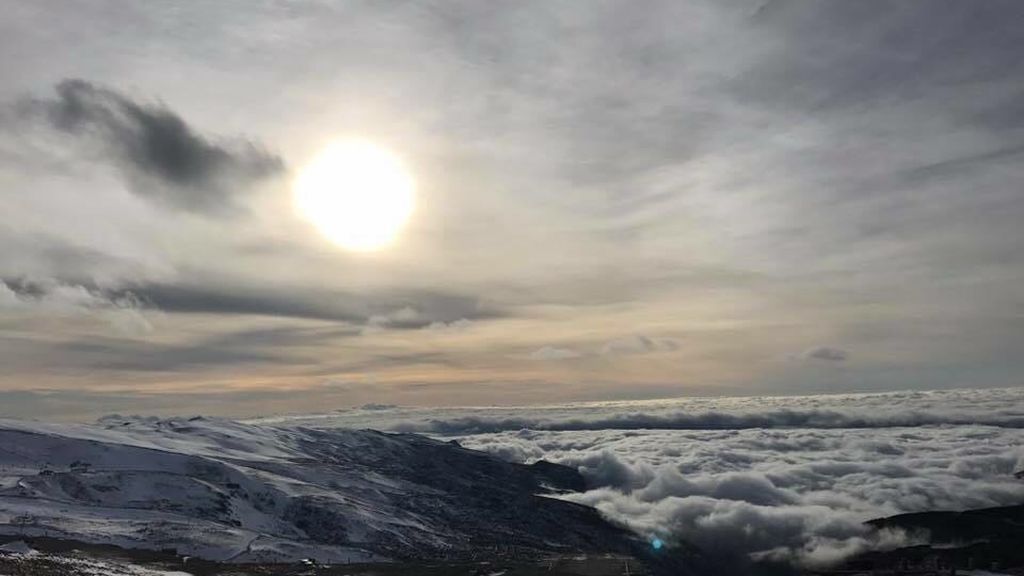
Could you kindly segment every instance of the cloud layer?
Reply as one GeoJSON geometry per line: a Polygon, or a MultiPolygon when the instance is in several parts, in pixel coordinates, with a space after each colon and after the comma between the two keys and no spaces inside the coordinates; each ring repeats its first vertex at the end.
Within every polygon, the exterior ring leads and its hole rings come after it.
{"type": "Polygon", "coordinates": [[[1017,504],[1024,500],[1024,486],[1011,475],[1024,463],[1024,431],[971,425],[853,430],[606,431],[552,432],[525,431],[458,437],[464,446],[490,451],[513,461],[549,460],[577,467],[589,481],[593,489],[566,498],[600,508],[607,516],[624,522],[641,533],[671,541],[680,537],[719,555],[743,554],[813,564],[825,563],[870,548],[908,544],[916,535],[877,534],[863,524],[864,520],[906,512],[943,509],[961,509],[1017,504]]]}
{"type": "Polygon", "coordinates": [[[361,420],[361,414],[345,411],[320,415],[285,417],[288,422],[321,425],[365,426],[406,432],[452,435],[510,432],[525,429],[539,431],[792,429],[885,429],[889,428],[954,425],[982,425],[1001,428],[1024,429],[1024,388],[979,390],[914,391],[889,393],[751,397],[701,397],[664,400],[608,402],[522,407],[427,408],[405,407],[374,415],[372,420],[361,420]]]}
{"type": "Polygon", "coordinates": [[[863,521],[904,512],[1009,505],[1024,502],[1024,485],[1012,475],[1024,466],[1024,389],[1003,390],[927,392],[810,397],[709,399],[553,407],[540,410],[559,414],[533,420],[495,419],[488,409],[462,409],[480,414],[453,419],[451,410],[388,408],[283,420],[287,423],[320,426],[367,426],[448,433],[466,447],[488,451],[513,462],[553,461],[576,467],[587,479],[591,489],[565,498],[592,506],[648,537],[691,542],[722,558],[746,557],[819,566],[865,550],[910,545],[923,535],[873,531],[863,521]],[[643,417],[637,408],[649,413],[703,407],[716,404],[720,411],[714,418],[693,417],[682,428],[680,419],[643,417]],[[485,421],[505,423],[489,432],[466,434],[485,421]],[[476,422],[459,430],[451,422],[476,422]]]}

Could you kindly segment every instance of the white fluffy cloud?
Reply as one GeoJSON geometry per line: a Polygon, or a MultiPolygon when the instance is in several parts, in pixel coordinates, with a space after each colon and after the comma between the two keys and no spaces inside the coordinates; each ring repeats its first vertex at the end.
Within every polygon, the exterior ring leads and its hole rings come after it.
{"type": "Polygon", "coordinates": [[[536,350],[529,355],[529,359],[546,361],[553,360],[561,360],[577,358],[582,354],[571,349],[546,346],[536,350]]]}
{"type": "Polygon", "coordinates": [[[544,459],[573,466],[585,476],[593,489],[565,498],[588,505],[646,535],[692,542],[712,553],[768,557],[815,565],[868,549],[907,544],[914,535],[875,532],[863,524],[868,519],[913,511],[975,508],[1024,502],[1024,484],[1012,476],[1024,456],[1024,430],[975,425],[858,429],[645,430],[523,431],[475,435],[458,438],[464,446],[488,451],[507,459],[524,462],[544,459]]]}
{"type": "Polygon", "coordinates": [[[59,317],[78,316],[95,318],[107,323],[112,330],[122,336],[143,336],[153,331],[153,326],[138,299],[129,292],[118,296],[109,296],[100,290],[77,284],[64,283],[53,280],[33,281],[30,290],[18,291],[0,280],[0,311],[14,312],[29,312],[36,316],[41,314],[59,317]]]}
{"type": "Polygon", "coordinates": [[[389,328],[402,325],[406,323],[415,322],[420,319],[420,312],[412,307],[406,306],[388,313],[372,315],[368,318],[366,324],[363,328],[363,334],[370,334],[379,332],[389,328]]]}
{"type": "Polygon", "coordinates": [[[437,332],[460,332],[466,330],[472,326],[473,322],[464,318],[463,318],[449,322],[439,321],[435,321],[426,326],[424,329],[437,332]]]}

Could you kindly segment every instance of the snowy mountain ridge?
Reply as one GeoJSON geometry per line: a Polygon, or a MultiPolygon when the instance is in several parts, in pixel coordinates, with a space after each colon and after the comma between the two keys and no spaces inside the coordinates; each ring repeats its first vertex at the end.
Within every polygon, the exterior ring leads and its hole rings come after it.
{"type": "Polygon", "coordinates": [[[132,548],[167,549],[212,560],[236,562],[288,562],[311,556],[322,562],[374,561],[392,559],[469,557],[483,548],[518,554],[538,554],[547,551],[620,551],[630,546],[630,536],[605,522],[590,508],[542,496],[546,489],[578,489],[581,481],[574,470],[546,463],[530,466],[513,464],[453,444],[409,434],[388,434],[367,430],[323,430],[255,425],[202,417],[165,419],[110,416],[93,425],[54,424],[0,419],[0,534],[57,537],[132,548]]]}

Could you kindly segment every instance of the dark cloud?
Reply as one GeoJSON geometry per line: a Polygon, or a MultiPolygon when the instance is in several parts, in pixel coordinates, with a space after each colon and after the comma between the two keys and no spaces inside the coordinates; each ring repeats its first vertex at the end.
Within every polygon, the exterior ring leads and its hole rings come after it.
{"type": "Polygon", "coordinates": [[[215,286],[211,285],[195,286],[172,284],[149,283],[130,287],[130,291],[137,294],[143,302],[167,312],[280,316],[285,317],[356,322],[363,322],[368,315],[345,309],[338,305],[337,299],[323,298],[304,299],[296,294],[278,293],[270,290],[256,291],[248,289],[215,286]]]}
{"type": "MultiPolygon", "coordinates": [[[[264,336],[262,343],[255,342],[243,331],[226,335],[192,339],[184,343],[167,343],[149,336],[161,330],[158,322],[155,328],[146,322],[144,331],[136,326],[146,318],[137,319],[139,312],[133,309],[125,310],[111,306],[95,309],[78,305],[85,310],[74,309],[76,313],[96,315],[110,323],[114,329],[107,335],[94,333],[87,338],[57,334],[45,339],[0,335],[0,362],[14,370],[43,371],[47,373],[75,376],[103,371],[111,381],[137,373],[174,373],[189,374],[192,380],[197,373],[213,373],[226,370],[270,370],[274,367],[306,367],[318,365],[320,359],[305,355],[304,345],[326,346],[339,337],[329,331],[316,334],[295,329],[294,334],[281,333],[275,336],[264,336]]],[[[133,382],[133,386],[144,389],[144,384],[133,382]]]]}
{"type": "MultiPolygon", "coordinates": [[[[100,286],[87,280],[71,279],[54,282],[81,286],[93,293],[101,293],[111,299],[131,298],[142,306],[170,313],[202,313],[232,315],[255,315],[346,322],[382,329],[416,330],[429,327],[436,322],[453,323],[469,320],[481,320],[502,317],[505,313],[495,308],[482,304],[479,298],[456,293],[414,289],[381,291],[373,294],[338,291],[323,291],[306,288],[257,289],[211,282],[201,285],[158,283],[122,284],[116,287],[100,286]]],[[[44,291],[51,282],[21,277],[0,279],[18,293],[29,295],[44,291]]]]}
{"type": "Polygon", "coordinates": [[[141,196],[154,199],[177,209],[193,212],[221,211],[232,205],[232,199],[247,186],[283,170],[283,160],[249,142],[223,143],[214,142],[199,134],[179,116],[164,105],[137,102],[118,92],[77,78],[61,81],[56,87],[57,97],[52,100],[36,100],[32,105],[42,109],[52,126],[64,132],[96,139],[132,179],[132,189],[141,196]]]}
{"type": "Polygon", "coordinates": [[[129,292],[104,292],[78,285],[62,284],[30,284],[27,289],[15,284],[17,291],[0,282],[0,313],[23,311],[40,315],[47,313],[93,317],[110,324],[110,336],[92,336],[87,339],[37,339],[0,336],[4,346],[0,360],[13,369],[38,369],[67,374],[100,370],[112,373],[146,373],[191,374],[232,370],[269,370],[275,367],[286,367],[292,375],[308,377],[328,377],[341,373],[370,373],[395,367],[431,365],[451,369],[462,367],[455,359],[442,352],[384,352],[348,354],[338,352],[339,341],[364,335],[366,329],[349,323],[303,323],[265,328],[242,329],[205,337],[195,337],[183,343],[169,344],[146,338],[157,330],[148,318],[163,319],[163,313],[148,314],[137,298],[129,292]]]}
{"type": "Polygon", "coordinates": [[[642,335],[632,335],[611,340],[602,347],[601,353],[607,355],[630,355],[651,353],[658,352],[669,352],[678,350],[678,343],[673,339],[652,338],[642,335]]]}
{"type": "Polygon", "coordinates": [[[233,347],[202,342],[186,345],[171,345],[115,340],[100,341],[79,341],[61,345],[55,352],[77,358],[84,365],[97,369],[116,371],[181,373],[214,369],[220,367],[236,367],[259,365],[275,365],[298,366],[316,363],[316,359],[255,348],[233,347]]]}
{"type": "Polygon", "coordinates": [[[397,405],[391,404],[371,403],[367,403],[359,407],[361,410],[376,411],[388,410],[392,409],[397,408],[397,405]]]}
{"type": "Polygon", "coordinates": [[[502,313],[496,309],[482,305],[479,298],[430,290],[400,290],[382,291],[374,294],[325,291],[306,289],[256,290],[247,287],[219,286],[209,284],[202,286],[151,283],[129,286],[124,289],[137,295],[140,300],[167,312],[260,315],[340,321],[373,325],[378,328],[417,329],[428,327],[435,322],[452,322],[464,319],[476,320],[500,317],[502,313]]]}
{"type": "Polygon", "coordinates": [[[847,360],[848,356],[848,352],[842,349],[825,346],[821,346],[807,350],[804,354],[804,358],[829,362],[841,362],[847,360]]]}
{"type": "Polygon", "coordinates": [[[363,355],[347,359],[344,354],[335,354],[327,358],[314,354],[309,356],[310,349],[327,349],[346,339],[360,336],[362,332],[359,328],[343,325],[301,325],[237,330],[205,338],[183,345],[160,345],[112,339],[100,342],[75,342],[62,345],[61,350],[71,354],[87,356],[94,367],[119,371],[167,372],[207,370],[213,368],[252,365],[300,367],[303,374],[327,375],[343,372],[377,370],[387,367],[429,363],[447,364],[444,354],[430,352],[363,355]]]}

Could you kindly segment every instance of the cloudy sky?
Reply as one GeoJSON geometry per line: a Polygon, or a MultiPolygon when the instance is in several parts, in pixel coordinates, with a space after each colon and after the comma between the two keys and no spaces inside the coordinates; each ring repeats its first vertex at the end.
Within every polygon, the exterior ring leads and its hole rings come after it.
{"type": "Polygon", "coordinates": [[[1024,5],[1015,0],[961,3],[800,1],[520,2],[149,1],[145,3],[0,0],[0,310],[0,411],[7,415],[75,416],[119,410],[256,414],[378,402],[410,404],[512,404],[703,395],[1018,386],[1024,348],[1024,68],[1024,5]],[[373,252],[352,252],[332,243],[293,208],[292,183],[330,142],[356,138],[399,157],[416,186],[416,210],[391,244],[373,252]]]}

